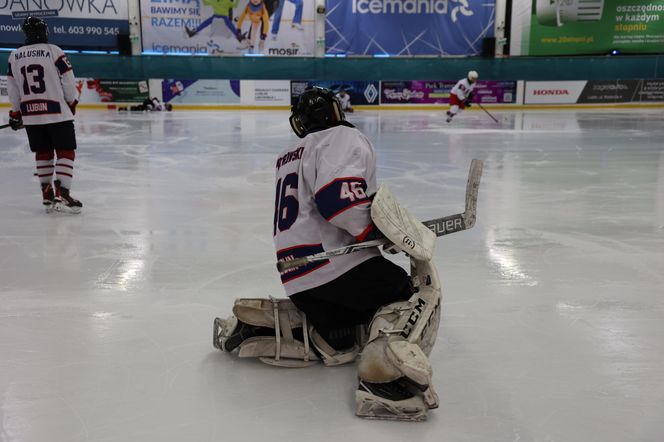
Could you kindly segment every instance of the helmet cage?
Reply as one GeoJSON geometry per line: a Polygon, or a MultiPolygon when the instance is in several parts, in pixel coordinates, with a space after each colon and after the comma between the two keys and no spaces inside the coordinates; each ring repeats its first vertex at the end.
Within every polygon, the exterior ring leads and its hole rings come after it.
{"type": "Polygon", "coordinates": [[[290,124],[294,132],[298,137],[303,138],[312,131],[325,129],[336,126],[346,120],[340,104],[333,92],[328,89],[318,87],[314,87],[304,91],[300,96],[297,103],[292,107],[292,113],[289,119],[290,124]]]}

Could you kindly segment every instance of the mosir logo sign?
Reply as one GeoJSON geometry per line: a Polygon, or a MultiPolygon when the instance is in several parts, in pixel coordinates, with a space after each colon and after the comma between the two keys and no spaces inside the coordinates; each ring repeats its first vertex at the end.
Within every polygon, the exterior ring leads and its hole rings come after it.
{"type": "Polygon", "coordinates": [[[579,97],[587,81],[562,81],[560,82],[526,82],[525,93],[524,98],[525,104],[573,104],[577,103],[579,97]]]}

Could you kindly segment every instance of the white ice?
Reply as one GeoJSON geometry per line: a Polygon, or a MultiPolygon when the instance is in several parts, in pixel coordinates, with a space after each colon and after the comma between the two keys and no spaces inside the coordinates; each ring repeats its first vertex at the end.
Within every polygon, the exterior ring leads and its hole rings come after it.
{"type": "Polygon", "coordinates": [[[355,367],[279,369],[219,352],[212,347],[212,318],[228,315],[235,297],[282,296],[272,245],[273,177],[276,153],[296,139],[290,132],[285,111],[124,114],[82,110],[76,124],[79,142],[73,195],[85,203],[82,215],[44,214],[25,132],[1,131],[0,145],[0,442],[154,441],[663,441],[664,437],[664,117],[662,111],[558,111],[498,112],[499,125],[480,112],[467,112],[446,125],[443,112],[359,112],[348,116],[374,142],[378,155],[378,175],[416,216],[425,219],[461,212],[466,177],[471,158],[485,160],[475,228],[439,239],[435,257],[444,284],[442,321],[432,358],[441,405],[424,424],[367,421],[354,417],[355,367]]]}

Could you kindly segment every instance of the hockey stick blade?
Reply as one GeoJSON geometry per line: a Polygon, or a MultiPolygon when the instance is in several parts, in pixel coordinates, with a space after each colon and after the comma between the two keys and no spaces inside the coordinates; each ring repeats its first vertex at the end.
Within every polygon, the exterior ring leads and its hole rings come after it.
{"type": "MultiPolygon", "coordinates": [[[[466,188],[465,201],[465,212],[422,222],[439,237],[472,228],[476,220],[476,213],[477,199],[483,166],[482,160],[472,159],[466,188]]],[[[391,243],[385,238],[355,244],[298,258],[278,260],[277,264],[277,268],[280,273],[290,269],[318,261],[325,260],[331,257],[344,255],[365,249],[391,243]]]]}

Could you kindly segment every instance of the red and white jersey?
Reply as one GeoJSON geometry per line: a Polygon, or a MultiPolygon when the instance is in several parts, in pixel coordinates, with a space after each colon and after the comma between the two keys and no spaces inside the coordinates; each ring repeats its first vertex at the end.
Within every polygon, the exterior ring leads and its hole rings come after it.
{"type": "MultiPolygon", "coordinates": [[[[375,152],[370,142],[358,129],[341,125],[309,134],[296,145],[282,152],[276,163],[276,190],[273,234],[278,259],[295,258],[341,247],[363,240],[374,228],[370,215],[371,196],[376,192],[375,165],[375,152]]],[[[283,272],[281,277],[286,293],[290,295],[322,285],[333,280],[371,257],[381,255],[377,247],[309,264],[283,272]]]]}
{"type": "Polygon", "coordinates": [[[451,90],[451,94],[458,96],[459,100],[464,101],[467,97],[469,93],[473,91],[475,84],[471,84],[467,78],[465,78],[458,81],[455,86],[451,90]]]}
{"type": "Polygon", "coordinates": [[[9,57],[8,78],[8,93],[13,111],[21,110],[24,125],[39,125],[73,120],[74,118],[68,104],[77,99],[77,94],[72,67],[64,53],[60,48],[54,45],[41,43],[39,44],[27,45],[12,51],[9,57]]]}

